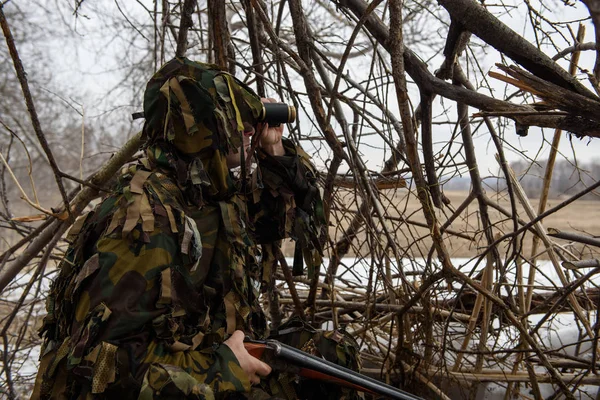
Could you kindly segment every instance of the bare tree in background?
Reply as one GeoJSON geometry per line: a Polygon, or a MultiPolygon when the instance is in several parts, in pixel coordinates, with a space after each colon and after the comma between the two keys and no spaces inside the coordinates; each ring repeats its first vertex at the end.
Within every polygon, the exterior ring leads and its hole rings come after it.
{"type": "MultiPolygon", "coordinates": [[[[585,42],[585,23],[592,31],[598,23],[596,2],[586,0],[584,21],[562,16],[574,6],[558,1],[482,4],[473,0],[405,1],[398,0],[274,1],[247,0],[241,1],[140,1],[136,13],[117,0],[118,17],[106,18],[106,7],[101,1],[68,3],[76,17],[103,15],[103,33],[121,39],[121,81],[113,90],[125,91],[139,108],[146,79],[177,52],[193,59],[219,64],[253,86],[259,94],[277,97],[297,107],[302,122],[289,128],[289,135],[311,153],[320,170],[329,236],[324,238],[327,260],[312,281],[300,276],[286,281],[280,265],[277,283],[262,295],[273,325],[297,311],[297,303],[316,326],[326,322],[352,332],[361,345],[363,372],[429,398],[483,398],[486,389],[502,390],[505,397],[596,397],[600,383],[597,373],[599,291],[595,274],[600,273],[597,205],[582,197],[597,194],[598,168],[559,151],[560,140],[590,140],[593,147],[600,136],[599,41],[585,42]],[[513,173],[506,154],[519,153],[518,138],[528,135],[539,139],[538,154],[522,153],[521,171],[536,175],[536,194],[513,173]],[[498,160],[497,177],[482,169],[482,137],[498,160]],[[459,194],[444,189],[461,176],[470,179],[469,191],[459,194]],[[505,25],[513,18],[525,24],[520,31],[532,32],[527,39],[505,25]],[[566,189],[550,185],[566,173],[577,182],[566,189]],[[565,323],[574,332],[560,342],[552,332],[565,323]],[[181,18],[185,10],[190,11],[191,25],[181,18]],[[555,190],[563,197],[548,201],[555,190]]],[[[0,98],[1,187],[0,227],[7,233],[0,257],[0,365],[0,394],[18,399],[31,386],[39,342],[34,330],[42,315],[46,289],[65,248],[63,234],[88,204],[107,190],[120,167],[135,156],[140,137],[121,135],[123,146],[98,169],[82,171],[89,152],[77,152],[82,116],[74,105],[57,130],[52,121],[34,116],[47,104],[39,93],[24,96],[37,108],[27,107],[32,122],[16,117],[20,91],[40,75],[33,65],[21,68],[14,51],[1,50],[0,57],[16,67],[0,86],[5,96],[0,98]],[[16,219],[14,194],[29,186],[29,173],[18,170],[32,165],[31,177],[44,176],[57,202],[25,192],[37,215],[16,219]],[[30,163],[22,148],[38,161],[30,163]]],[[[9,2],[0,3],[0,22],[9,47],[17,27],[27,22],[27,14],[9,2]]],[[[100,134],[84,126],[97,151],[100,134]]],[[[8,74],[6,61],[0,65],[1,76],[8,74]]]]}

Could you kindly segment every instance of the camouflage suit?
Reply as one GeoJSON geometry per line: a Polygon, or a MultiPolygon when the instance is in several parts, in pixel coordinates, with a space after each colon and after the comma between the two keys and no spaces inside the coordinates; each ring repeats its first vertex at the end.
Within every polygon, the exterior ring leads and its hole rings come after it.
{"type": "Polygon", "coordinates": [[[272,253],[260,255],[259,245],[291,236],[296,240],[296,256],[311,269],[322,260],[318,239],[322,226],[322,204],[315,183],[315,173],[305,153],[284,138],[285,156],[274,157],[260,150],[255,153],[259,165],[244,180],[235,179],[227,168],[225,157],[229,150],[241,147],[243,130],[255,124],[262,108],[260,100],[249,88],[230,75],[212,66],[178,58],[164,65],[148,83],[144,98],[145,157],[136,164],[124,167],[115,190],[92,211],[77,220],[67,237],[71,244],[50,293],[42,333],[44,341],[40,368],[32,398],[87,399],[120,398],[179,398],[208,399],[228,393],[250,391],[250,382],[230,349],[221,343],[237,329],[258,338],[267,336],[266,320],[258,301],[260,286],[271,278],[272,253]]]}

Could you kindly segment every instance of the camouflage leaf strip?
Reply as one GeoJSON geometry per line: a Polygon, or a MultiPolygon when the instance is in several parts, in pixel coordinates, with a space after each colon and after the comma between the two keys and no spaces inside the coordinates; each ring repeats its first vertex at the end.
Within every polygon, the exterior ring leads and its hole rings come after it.
{"type": "Polygon", "coordinates": [[[200,330],[192,339],[192,344],[191,349],[194,350],[198,347],[203,340],[204,336],[205,336],[203,332],[201,331],[200,330]]]}
{"type": "Polygon", "coordinates": [[[142,165],[148,170],[151,170],[152,168],[149,159],[146,157],[144,157],[139,160],[142,165]]]}
{"type": "Polygon", "coordinates": [[[191,349],[191,345],[186,344],[179,341],[175,341],[175,342],[169,345],[169,350],[173,353],[181,352],[190,350],[191,349]]]}
{"type": "Polygon", "coordinates": [[[214,109],[215,116],[221,118],[221,124],[225,129],[228,140],[235,136],[235,132],[233,130],[233,121],[237,124],[236,130],[240,137],[243,130],[243,122],[241,121],[241,117],[238,110],[235,106],[235,102],[229,87],[226,74],[219,74],[212,80],[219,96],[225,105],[225,107],[218,107],[214,109]]]}
{"type": "Polygon", "coordinates": [[[237,125],[237,129],[238,133],[242,134],[244,130],[244,126],[243,123],[236,100],[235,96],[232,89],[236,84],[233,80],[232,76],[228,74],[223,74],[228,84],[228,88],[231,100],[235,114],[235,117],[237,125]]]}
{"type": "Polygon", "coordinates": [[[144,194],[142,194],[141,204],[141,208],[140,212],[143,223],[142,228],[144,232],[152,232],[154,229],[154,223],[155,221],[153,212],[147,196],[144,194]]]}
{"type": "Polygon", "coordinates": [[[173,213],[171,208],[170,205],[166,204],[163,203],[168,216],[172,233],[178,233],[178,230],[173,213]]]}
{"type": "Polygon", "coordinates": [[[167,305],[172,303],[172,294],[171,287],[172,289],[171,274],[171,269],[168,267],[161,272],[161,281],[160,296],[157,302],[158,306],[163,304],[167,305]]]}
{"type": "Polygon", "coordinates": [[[91,364],[95,364],[98,359],[101,349],[101,344],[95,346],[84,358],[85,361],[89,361],[91,364]]]}
{"type": "Polygon", "coordinates": [[[95,253],[93,256],[88,259],[82,267],[75,280],[75,284],[72,294],[76,293],[80,285],[84,280],[95,272],[99,267],[99,254],[95,253]]]}
{"type": "Polygon", "coordinates": [[[233,291],[231,291],[225,296],[224,301],[226,311],[227,333],[232,335],[236,328],[236,314],[235,299],[235,295],[233,291]]]}
{"type": "Polygon", "coordinates": [[[202,255],[202,246],[201,237],[196,224],[194,220],[188,216],[184,216],[185,218],[185,229],[184,238],[181,245],[181,250],[183,254],[190,254],[191,259],[196,261],[190,270],[191,272],[195,272],[200,262],[200,259],[202,255]],[[186,238],[189,231],[190,237],[186,244],[186,238]],[[190,250],[190,245],[192,246],[190,250]]]}
{"type": "Polygon", "coordinates": [[[102,342],[99,356],[94,365],[94,369],[92,381],[92,394],[100,393],[104,392],[107,386],[115,381],[116,377],[116,368],[115,357],[118,347],[106,342],[102,342]]]}
{"type": "Polygon", "coordinates": [[[90,213],[88,212],[78,217],[72,226],[67,235],[69,239],[71,239],[78,235],[83,227],[86,220],[90,213]]]}
{"type": "MultiPolygon", "coordinates": [[[[179,101],[184,121],[186,128],[188,134],[192,135],[194,132],[195,121],[193,115],[191,107],[185,95],[183,90],[177,77],[173,77],[166,83],[175,95],[179,101]]],[[[183,77],[179,78],[187,79],[183,77]]],[[[163,90],[161,87],[161,93],[163,90]]]]}
{"type": "Polygon", "coordinates": [[[204,186],[211,186],[210,178],[200,158],[195,158],[192,162],[190,169],[190,177],[194,185],[200,184],[204,186]]]}
{"type": "Polygon", "coordinates": [[[214,78],[213,82],[218,93],[220,98],[226,103],[227,103],[231,102],[231,98],[229,96],[229,89],[227,86],[227,82],[225,81],[224,74],[219,74],[214,78]]]}
{"type": "Polygon", "coordinates": [[[185,229],[183,237],[181,241],[181,245],[180,250],[182,254],[189,254],[189,249],[194,232],[193,228],[190,226],[189,217],[185,216],[185,229]]]}
{"type": "MultiPolygon", "coordinates": [[[[166,97],[167,101],[167,106],[166,110],[167,110],[164,120],[163,138],[171,140],[175,137],[169,137],[168,133],[169,127],[173,126],[170,122],[172,116],[171,113],[171,103],[170,88],[169,81],[166,81],[160,89],[160,92],[166,97]]],[[[158,154],[157,157],[158,159],[158,154]]]]}
{"type": "Polygon", "coordinates": [[[237,243],[235,242],[243,243],[243,236],[245,236],[244,232],[242,231],[241,222],[239,215],[236,209],[234,203],[222,201],[218,203],[220,208],[223,221],[228,241],[232,244],[237,243]]]}
{"type": "Polygon", "coordinates": [[[119,208],[113,215],[109,226],[106,233],[108,235],[112,233],[120,224],[121,219],[125,216],[125,209],[121,208],[119,208]]]}
{"type": "Polygon", "coordinates": [[[151,174],[151,172],[150,171],[138,170],[135,174],[131,181],[130,185],[131,187],[131,192],[137,194],[143,194],[143,186],[146,181],[151,174]]]}
{"type": "Polygon", "coordinates": [[[52,361],[47,371],[46,376],[50,377],[54,376],[56,368],[62,359],[69,353],[70,343],[70,337],[66,337],[61,345],[56,352],[52,361]]]}
{"type": "Polygon", "coordinates": [[[233,137],[234,135],[233,129],[229,121],[231,121],[230,120],[227,115],[226,116],[222,109],[216,108],[215,107],[214,113],[215,117],[219,119],[221,121],[220,122],[219,126],[223,127],[225,130],[226,136],[229,138],[233,137]]]}
{"type": "Polygon", "coordinates": [[[122,237],[126,238],[136,226],[140,218],[141,204],[143,195],[139,194],[133,194],[133,203],[127,207],[127,214],[125,223],[122,230],[122,237]]]}

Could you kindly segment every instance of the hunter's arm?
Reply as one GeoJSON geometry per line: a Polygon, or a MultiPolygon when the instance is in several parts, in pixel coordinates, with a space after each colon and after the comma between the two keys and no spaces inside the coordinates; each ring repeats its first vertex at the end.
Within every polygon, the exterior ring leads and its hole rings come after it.
{"type": "Polygon", "coordinates": [[[301,263],[303,259],[310,269],[321,262],[321,248],[319,239],[324,228],[323,206],[317,183],[316,172],[307,155],[301,148],[296,146],[289,140],[283,138],[282,142],[286,154],[282,156],[272,156],[263,151],[259,150],[258,155],[258,168],[253,177],[253,190],[249,205],[249,209],[254,222],[257,238],[260,243],[271,243],[281,239],[290,237],[296,241],[296,264],[301,263]]]}

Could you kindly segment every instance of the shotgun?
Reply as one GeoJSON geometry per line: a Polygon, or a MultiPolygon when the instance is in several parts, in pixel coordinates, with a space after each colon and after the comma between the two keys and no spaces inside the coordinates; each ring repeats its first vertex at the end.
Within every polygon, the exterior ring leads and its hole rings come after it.
{"type": "Polygon", "coordinates": [[[244,345],[249,354],[267,363],[275,370],[287,372],[307,378],[333,383],[360,391],[397,400],[424,400],[421,398],[396,388],[321,358],[309,354],[275,340],[253,340],[245,338],[244,345]]]}

